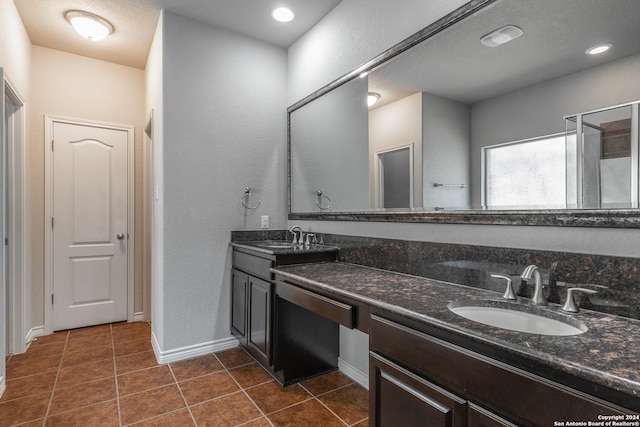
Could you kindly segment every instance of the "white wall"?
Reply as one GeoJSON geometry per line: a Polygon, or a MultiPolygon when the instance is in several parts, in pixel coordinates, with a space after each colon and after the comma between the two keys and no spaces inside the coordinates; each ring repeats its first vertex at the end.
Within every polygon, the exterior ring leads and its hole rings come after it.
{"type": "MultiPolygon", "coordinates": [[[[150,216],[152,222],[151,253],[151,326],[154,339],[163,339],[164,331],[162,319],[164,315],[163,308],[163,274],[164,270],[163,259],[163,236],[162,232],[163,214],[163,205],[160,201],[160,197],[163,193],[162,167],[163,163],[163,132],[164,128],[163,87],[163,29],[164,11],[159,18],[147,61],[145,72],[145,111],[147,119],[153,116],[152,141],[152,162],[153,166],[151,188],[153,195],[151,212],[146,214],[150,216]]],[[[158,344],[163,347],[164,340],[158,344]]]]}
{"type": "MultiPolygon", "coordinates": [[[[463,4],[464,1],[435,1],[427,2],[408,0],[389,2],[382,0],[350,0],[339,5],[293,46],[289,50],[289,82],[288,95],[290,104],[311,93],[370,59],[463,4]]],[[[640,257],[640,248],[637,244],[640,234],[640,230],[632,230],[556,227],[525,227],[482,225],[416,224],[350,222],[294,221],[305,229],[319,232],[430,241],[519,248],[542,249],[587,253],[640,257]]],[[[341,354],[351,357],[350,363],[355,366],[366,364],[367,351],[358,340],[350,340],[344,331],[341,354]]]]}
{"type": "MultiPolygon", "coordinates": [[[[44,128],[44,115],[46,114],[135,126],[135,147],[136,175],[135,189],[138,196],[142,194],[142,134],[144,126],[144,70],[115,64],[38,46],[32,46],[31,102],[28,109],[29,147],[31,158],[27,168],[30,184],[31,201],[28,220],[32,229],[30,258],[31,268],[31,327],[44,325],[44,235],[45,231],[44,214],[44,159],[45,153],[44,128]]],[[[135,215],[136,219],[135,312],[142,312],[142,245],[137,243],[142,239],[142,197],[136,197],[135,215]]]]}
{"type": "MultiPolygon", "coordinates": [[[[0,0],[0,66],[4,71],[5,77],[9,78],[13,86],[20,94],[28,106],[30,91],[29,85],[31,64],[31,44],[12,0],[0,0]]],[[[6,305],[9,301],[5,301],[5,283],[2,279],[0,287],[0,396],[3,392],[6,384],[6,375],[5,362],[7,325],[5,321],[6,305]]],[[[29,237],[28,224],[25,237],[26,245],[25,252],[29,253],[30,248],[28,243],[29,237]]],[[[30,315],[26,306],[23,315],[23,319],[28,319],[30,315]]],[[[28,273],[30,265],[27,260],[24,270],[28,273]]],[[[28,186],[29,180],[28,170],[25,174],[27,181],[24,185],[28,186]]],[[[30,154],[27,149],[26,155],[28,160],[30,154]]],[[[26,200],[27,210],[30,202],[26,200]]],[[[28,276],[24,283],[28,283],[28,276]]],[[[28,293],[24,294],[28,299],[28,293]]],[[[0,84],[5,85],[1,80],[0,84]]]]}
{"type": "Polygon", "coordinates": [[[13,83],[21,93],[22,96],[28,99],[29,92],[29,85],[31,66],[30,67],[31,44],[28,36],[12,0],[0,0],[0,67],[4,68],[13,83]]]}
{"type": "Polygon", "coordinates": [[[286,51],[165,11],[162,24],[162,142],[155,148],[161,151],[155,165],[161,178],[159,196],[162,224],[155,237],[160,264],[154,272],[152,313],[161,314],[154,317],[154,335],[161,354],[172,355],[198,347],[214,346],[230,337],[230,251],[228,245],[231,230],[260,228],[260,215],[270,215],[272,229],[286,226],[286,51]],[[239,206],[246,186],[252,187],[254,197],[262,202],[258,210],[248,212],[239,206]]]}

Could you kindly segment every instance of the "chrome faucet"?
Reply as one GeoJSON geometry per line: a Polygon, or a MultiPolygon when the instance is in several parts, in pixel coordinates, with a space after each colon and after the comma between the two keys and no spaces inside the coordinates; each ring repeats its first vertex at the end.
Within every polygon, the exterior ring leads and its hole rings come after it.
{"type": "Polygon", "coordinates": [[[293,225],[289,230],[289,232],[293,234],[293,242],[292,242],[294,245],[299,244],[303,244],[303,232],[300,226],[296,225],[293,225]],[[299,239],[296,234],[296,229],[300,234],[299,239]]]}
{"type": "Polygon", "coordinates": [[[535,305],[548,305],[547,301],[544,295],[543,288],[542,278],[539,270],[536,265],[530,265],[521,273],[521,278],[528,281],[533,277],[535,280],[535,287],[534,294],[532,299],[535,305]]]}

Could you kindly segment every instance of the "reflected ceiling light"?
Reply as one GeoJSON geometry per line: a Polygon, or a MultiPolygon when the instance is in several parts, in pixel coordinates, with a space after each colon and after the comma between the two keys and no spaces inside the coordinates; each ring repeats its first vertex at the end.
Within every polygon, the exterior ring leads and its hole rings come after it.
{"type": "Polygon", "coordinates": [[[612,45],[613,44],[603,44],[595,46],[594,46],[586,50],[585,53],[591,55],[595,55],[603,53],[611,49],[612,45]]]}
{"type": "Polygon", "coordinates": [[[295,17],[295,16],[294,12],[290,9],[285,7],[281,7],[274,9],[272,12],[272,17],[276,20],[280,22],[288,22],[292,21],[295,17]]]}
{"type": "Polygon", "coordinates": [[[496,47],[502,45],[515,39],[516,38],[521,36],[523,32],[520,28],[512,25],[507,25],[496,30],[480,38],[481,43],[489,47],[496,47]]]}
{"type": "Polygon", "coordinates": [[[380,94],[372,92],[369,92],[367,96],[367,105],[370,107],[374,105],[378,100],[380,98],[380,94]]]}
{"type": "Polygon", "coordinates": [[[83,11],[73,10],[66,13],[65,17],[80,35],[92,41],[98,41],[103,39],[113,32],[113,26],[106,20],[96,15],[83,11]]]}

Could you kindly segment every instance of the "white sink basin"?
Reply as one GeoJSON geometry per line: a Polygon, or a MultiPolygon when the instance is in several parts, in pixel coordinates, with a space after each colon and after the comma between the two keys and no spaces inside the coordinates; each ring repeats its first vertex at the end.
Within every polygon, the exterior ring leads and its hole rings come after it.
{"type": "Polygon", "coordinates": [[[511,304],[512,308],[505,308],[497,307],[482,301],[475,302],[471,301],[465,302],[454,301],[448,305],[449,310],[458,315],[467,319],[487,325],[509,330],[533,334],[560,336],[565,336],[578,335],[587,331],[586,325],[576,321],[570,323],[541,315],[519,310],[517,304],[511,304]]]}

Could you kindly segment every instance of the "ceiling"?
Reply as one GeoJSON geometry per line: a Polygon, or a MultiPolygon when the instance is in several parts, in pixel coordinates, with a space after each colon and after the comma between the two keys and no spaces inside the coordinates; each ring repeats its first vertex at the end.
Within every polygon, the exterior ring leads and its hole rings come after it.
{"type": "Polygon", "coordinates": [[[369,77],[369,90],[382,95],[376,107],[420,91],[471,104],[499,95],[571,74],[640,53],[640,26],[637,21],[640,14],[640,1],[633,0],[502,0],[449,28],[372,73],[369,77]],[[508,24],[518,26],[525,32],[522,36],[505,45],[493,48],[484,46],[479,42],[482,36],[508,24]],[[585,55],[585,49],[601,43],[611,43],[614,47],[605,54],[597,56],[585,55]]]}
{"type": "Polygon", "coordinates": [[[32,44],[137,68],[144,69],[159,15],[162,9],[221,28],[264,41],[286,49],[332,10],[342,0],[108,0],[14,0],[32,44]],[[85,11],[101,16],[113,25],[115,32],[101,42],[94,42],[81,38],[64,18],[65,12],[75,9],[85,11]],[[297,16],[291,23],[279,23],[271,18],[271,10],[279,6],[289,6],[297,16]]]}

